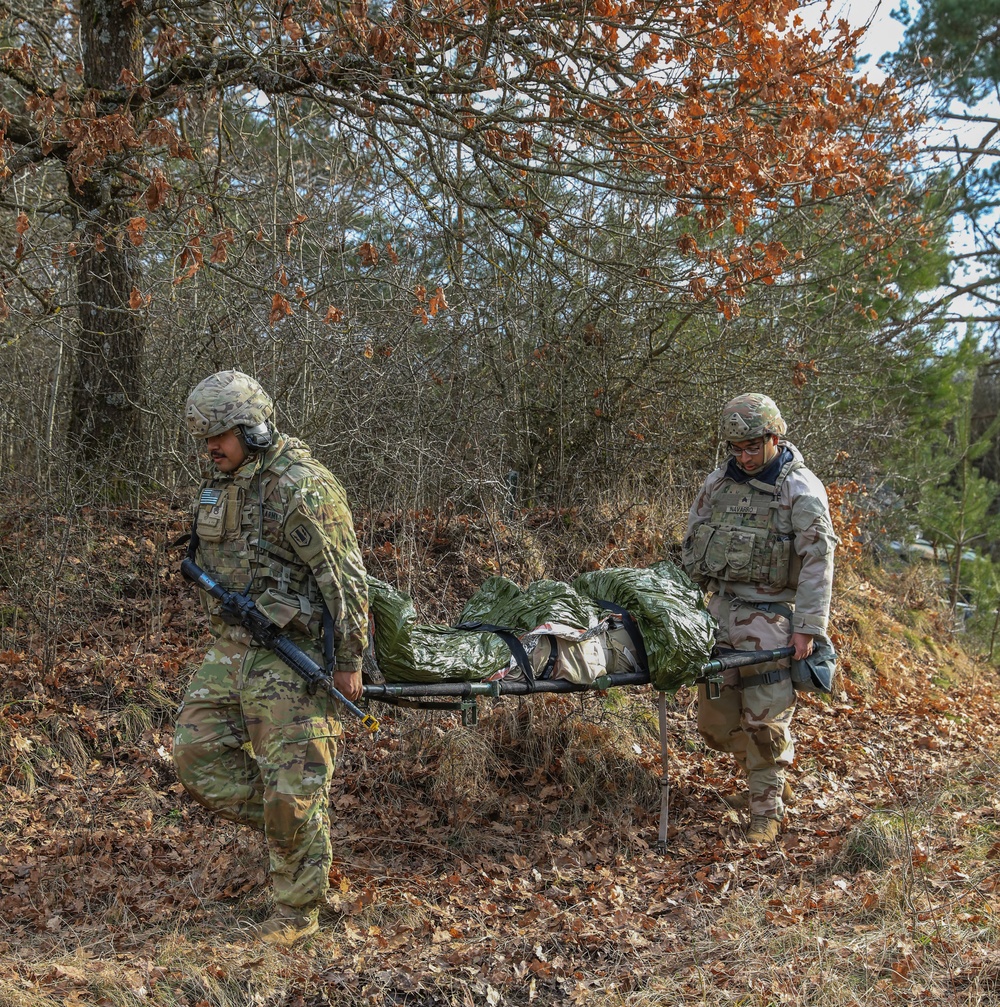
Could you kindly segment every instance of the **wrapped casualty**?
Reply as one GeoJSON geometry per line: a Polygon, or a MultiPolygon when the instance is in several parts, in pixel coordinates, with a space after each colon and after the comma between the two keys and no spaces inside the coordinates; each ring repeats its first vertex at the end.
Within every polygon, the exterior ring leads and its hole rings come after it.
{"type": "Polygon", "coordinates": [[[507,668],[512,653],[501,638],[492,633],[459,631],[451,627],[418,623],[412,600],[408,595],[373,577],[369,577],[369,601],[374,627],[373,644],[378,665],[387,682],[477,681],[487,679],[507,668]]]}
{"type": "MultiPolygon", "coordinates": [[[[692,683],[709,657],[714,643],[715,621],[707,611],[701,589],[679,568],[667,561],[662,561],[649,568],[613,568],[585,573],[572,582],[576,591],[599,603],[609,603],[628,612],[638,627],[652,684],[658,691],[671,692],[692,683]]],[[[636,648],[628,633],[617,630],[617,646],[627,659],[637,660],[636,648]]]]}
{"type": "Polygon", "coordinates": [[[410,597],[371,577],[369,587],[375,655],[387,682],[472,681],[525,676],[524,660],[534,679],[555,678],[586,685],[609,673],[646,670],[658,691],[673,691],[693,681],[711,652],[715,624],[704,605],[700,589],[678,568],[664,561],[649,569],[615,568],[583,574],[572,583],[538,580],[524,589],[505,577],[490,577],[463,607],[458,627],[420,625],[410,597]]]}

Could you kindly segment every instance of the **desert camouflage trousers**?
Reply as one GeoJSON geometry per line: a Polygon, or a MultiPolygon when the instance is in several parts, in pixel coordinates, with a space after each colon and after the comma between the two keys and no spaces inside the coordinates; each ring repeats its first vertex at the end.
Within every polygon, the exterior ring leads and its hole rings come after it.
{"type": "Polygon", "coordinates": [[[179,779],[194,799],[226,819],[264,832],[267,841],[274,902],[293,907],[311,907],[325,900],[332,857],[329,830],[329,790],[336,759],[336,738],[342,733],[335,702],[322,690],[310,696],[302,679],[270,652],[224,637],[215,642],[192,679],[177,716],[173,757],[179,779]]]}
{"type": "MultiPolygon", "coordinates": [[[[788,659],[726,671],[720,698],[708,699],[705,685],[699,685],[698,730],[709,747],[719,751],[732,753],[748,779],[751,814],[780,819],[785,815],[782,794],[785,773],[794,759],[794,743],[790,730],[795,707],[795,691],[789,677],[777,683],[740,688],[740,679],[765,673],[788,665],[788,659]]],[[[723,648],[754,651],[788,646],[792,635],[790,621],[782,614],[764,612],[729,597],[724,604],[717,595],[710,600],[709,609],[719,622],[718,645],[723,648]]]]}

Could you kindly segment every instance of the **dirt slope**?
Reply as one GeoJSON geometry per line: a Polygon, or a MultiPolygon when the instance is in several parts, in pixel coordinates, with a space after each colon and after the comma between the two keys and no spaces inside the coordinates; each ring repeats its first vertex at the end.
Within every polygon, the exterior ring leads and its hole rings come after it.
{"type": "MultiPolygon", "coordinates": [[[[61,618],[58,638],[43,647],[28,612],[20,645],[0,652],[4,702],[0,710],[0,1005],[230,1005],[590,1003],[889,1004],[939,997],[944,1003],[1000,1003],[996,910],[1000,847],[996,673],[966,658],[946,625],[907,585],[840,574],[834,623],[846,673],[832,702],[805,697],[797,717],[796,803],[775,849],[746,850],[742,821],[718,799],[738,784],[727,760],[705,750],[695,734],[692,696],[683,690],[669,705],[671,834],[666,851],[656,850],[660,761],[653,694],[639,688],[581,700],[550,696],[483,707],[478,729],[462,729],[449,714],[387,711],[380,745],[349,732],[333,795],[335,857],[332,894],[322,934],[292,953],[266,950],[246,939],[247,928],[268,911],[263,847],[257,838],[210,819],[177,786],[170,761],[171,712],[203,644],[193,600],[157,541],[125,526],[115,548],[95,534],[78,578],[62,585],[64,613],[83,596],[92,600],[92,619],[61,618]],[[117,556],[132,555],[127,574],[144,587],[123,603],[117,556]]],[[[366,533],[369,562],[381,575],[415,583],[430,618],[442,618],[490,572],[527,553],[524,540],[458,522],[430,522],[427,536],[394,543],[387,526],[366,533]]],[[[625,551],[605,537],[591,557],[565,555],[553,572],[625,551]]],[[[24,603],[9,577],[4,611],[24,603]]],[[[638,553],[656,553],[656,535],[643,533],[638,553]]],[[[176,524],[176,515],[156,512],[163,533],[176,524]]]]}

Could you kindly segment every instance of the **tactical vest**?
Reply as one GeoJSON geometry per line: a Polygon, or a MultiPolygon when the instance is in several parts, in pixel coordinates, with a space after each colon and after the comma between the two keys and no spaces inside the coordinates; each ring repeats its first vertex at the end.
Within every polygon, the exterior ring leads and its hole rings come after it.
{"type": "Polygon", "coordinates": [[[773,486],[751,479],[744,484],[725,479],[713,493],[711,519],[697,527],[692,544],[693,570],[702,576],[721,581],[749,583],[779,590],[786,587],[796,588],[800,565],[792,550],[793,534],[779,532],[778,517],[780,490],[788,475],[804,465],[797,458],[782,468],[773,486]]]}
{"type": "MultiPolygon", "coordinates": [[[[317,639],[321,636],[323,599],[310,569],[285,542],[282,531],[294,492],[293,484],[279,485],[281,477],[293,464],[306,472],[316,464],[307,450],[290,439],[278,444],[278,456],[249,470],[246,476],[203,482],[194,508],[200,564],[227,590],[248,591],[262,611],[282,629],[293,629],[317,639]]],[[[203,594],[214,630],[221,632],[225,629],[215,602],[203,594]]]]}

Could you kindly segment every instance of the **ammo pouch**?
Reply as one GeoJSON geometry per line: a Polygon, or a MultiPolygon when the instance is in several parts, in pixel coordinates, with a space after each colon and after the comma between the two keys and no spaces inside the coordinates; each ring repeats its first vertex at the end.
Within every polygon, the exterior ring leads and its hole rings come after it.
{"type": "Polygon", "coordinates": [[[256,607],[266,615],[268,619],[283,631],[295,631],[309,637],[318,638],[324,609],[324,604],[321,598],[314,603],[305,595],[283,592],[275,588],[268,588],[256,600],[256,607]]]}
{"type": "Polygon", "coordinates": [[[813,653],[804,660],[791,660],[790,667],[793,686],[797,691],[831,693],[833,680],[836,669],[836,653],[831,641],[826,635],[818,634],[813,637],[813,653]]]}
{"type": "Polygon", "coordinates": [[[195,525],[199,539],[206,542],[215,543],[238,537],[241,526],[243,499],[243,489],[233,484],[222,487],[205,486],[199,494],[195,525]]]}
{"type": "Polygon", "coordinates": [[[775,534],[770,528],[738,527],[723,525],[703,524],[697,528],[692,546],[694,571],[702,576],[722,581],[761,584],[774,589],[782,589],[789,585],[792,547],[791,536],[775,534]]]}

